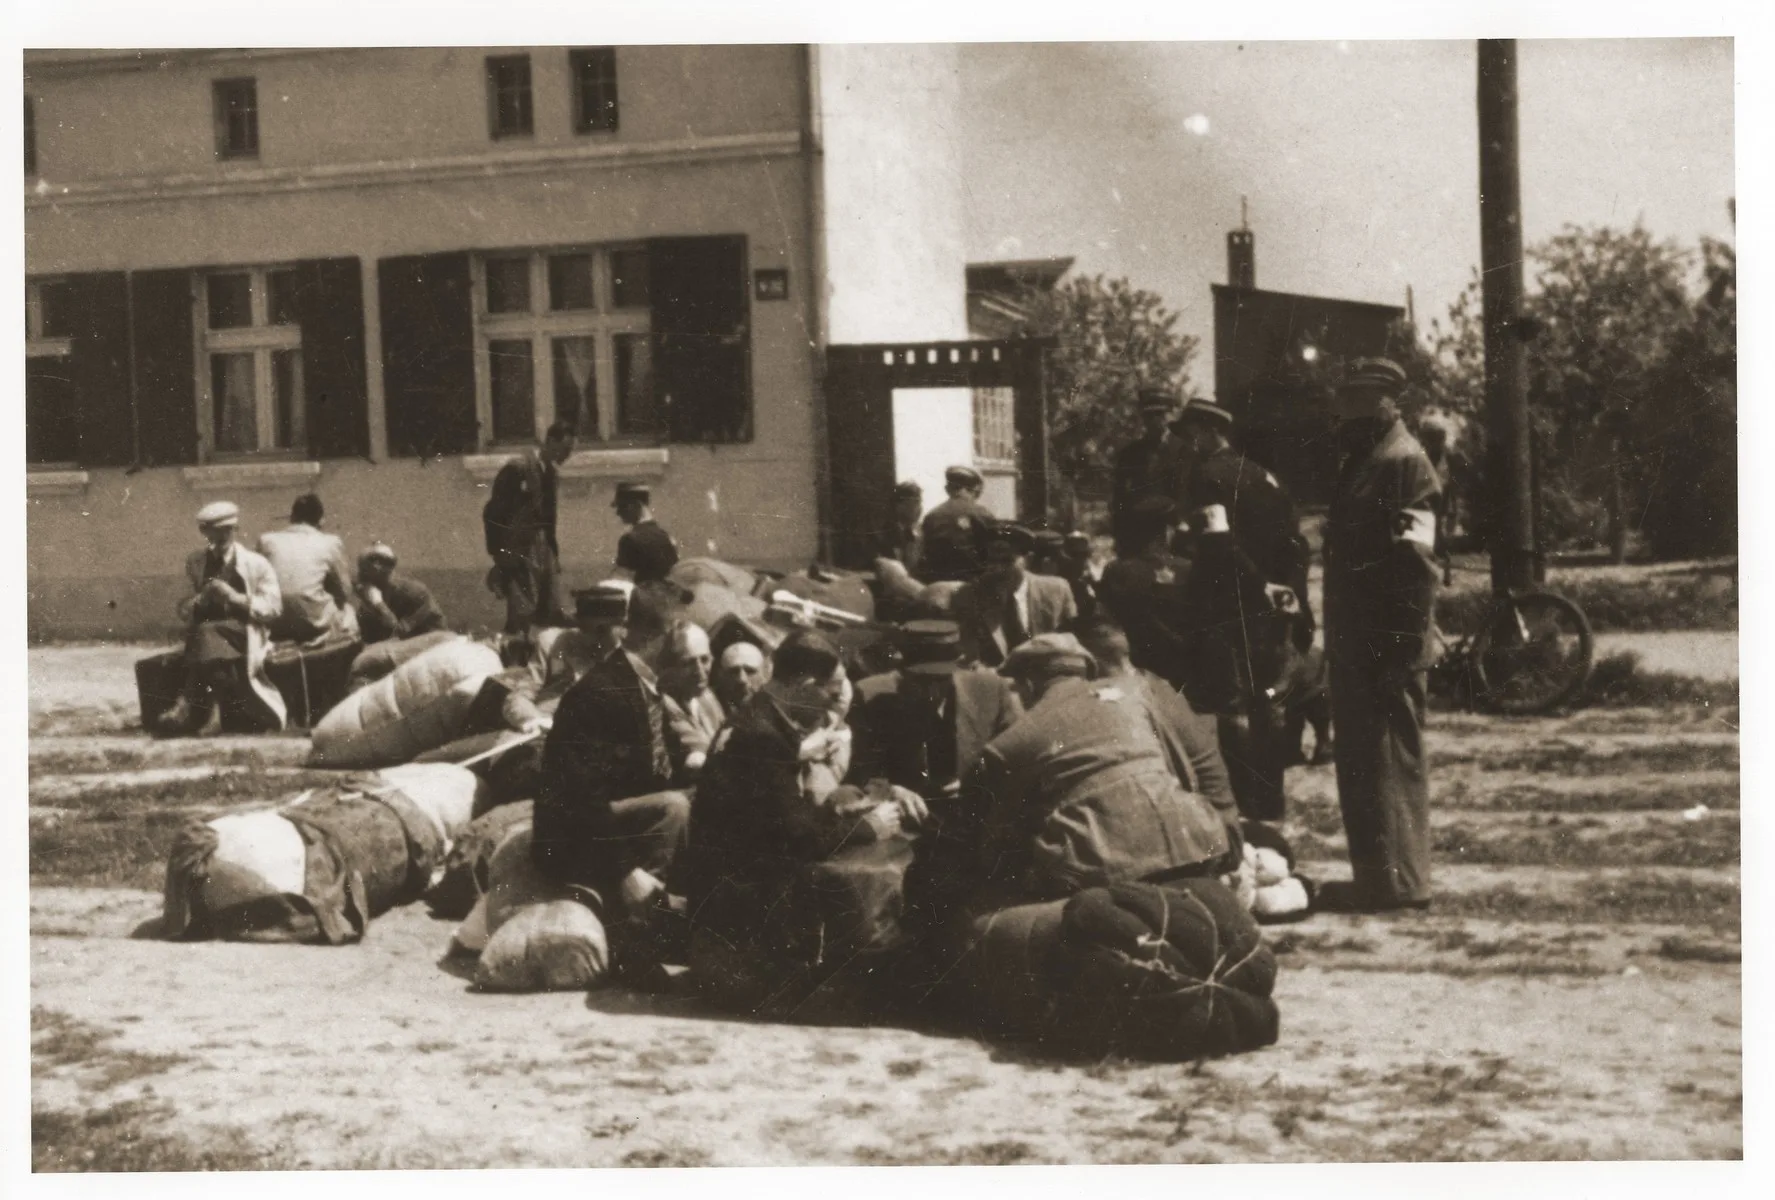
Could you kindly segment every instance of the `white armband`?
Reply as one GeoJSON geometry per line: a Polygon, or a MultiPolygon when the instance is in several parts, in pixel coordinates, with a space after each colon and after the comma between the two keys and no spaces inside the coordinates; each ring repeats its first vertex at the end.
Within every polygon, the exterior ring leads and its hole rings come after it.
{"type": "Polygon", "coordinates": [[[1415,543],[1433,551],[1435,547],[1436,519],[1434,514],[1430,509],[1413,508],[1404,510],[1400,516],[1397,540],[1415,543]]]}

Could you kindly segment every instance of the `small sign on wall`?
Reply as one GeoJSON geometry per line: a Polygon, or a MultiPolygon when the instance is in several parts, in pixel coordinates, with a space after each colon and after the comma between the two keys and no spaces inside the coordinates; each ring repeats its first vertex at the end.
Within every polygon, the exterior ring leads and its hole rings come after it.
{"type": "Polygon", "coordinates": [[[789,271],[785,268],[761,268],[754,271],[755,298],[760,301],[786,300],[789,296],[789,271]]]}

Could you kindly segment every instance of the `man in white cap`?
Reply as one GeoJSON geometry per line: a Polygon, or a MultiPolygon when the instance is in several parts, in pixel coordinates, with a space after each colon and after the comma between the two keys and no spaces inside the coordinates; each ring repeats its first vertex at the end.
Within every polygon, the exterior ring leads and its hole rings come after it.
{"type": "Polygon", "coordinates": [[[180,616],[187,621],[184,692],[162,721],[157,732],[174,737],[226,727],[243,731],[281,730],[288,715],[282,697],[266,675],[264,660],[269,643],[268,626],[279,617],[283,607],[277,576],[267,559],[238,544],[239,509],[232,501],[217,501],[203,507],[197,515],[198,526],[209,545],[188,555],[185,569],[194,594],[179,605],[180,616]]]}

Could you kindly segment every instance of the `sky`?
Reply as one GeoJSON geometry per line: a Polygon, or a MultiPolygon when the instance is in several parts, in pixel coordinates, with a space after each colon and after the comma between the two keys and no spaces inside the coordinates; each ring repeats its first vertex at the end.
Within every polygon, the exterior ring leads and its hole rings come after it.
{"type": "MultiPolygon", "coordinates": [[[[1226,282],[1225,233],[1239,224],[1241,194],[1248,197],[1259,287],[1400,305],[1410,284],[1420,326],[1443,314],[1478,266],[1479,250],[1475,48],[1473,41],[1320,42],[1182,42],[965,45],[962,49],[969,261],[1074,255],[1078,272],[1123,277],[1162,296],[1184,331],[1202,339],[1204,368],[1212,338],[1211,284],[1226,282]]],[[[1732,237],[1727,201],[1734,193],[1734,57],[1730,39],[1519,41],[1522,198],[1525,239],[1531,245],[1570,223],[1627,226],[1640,219],[1655,234],[1693,245],[1701,235],[1732,237]]]]}

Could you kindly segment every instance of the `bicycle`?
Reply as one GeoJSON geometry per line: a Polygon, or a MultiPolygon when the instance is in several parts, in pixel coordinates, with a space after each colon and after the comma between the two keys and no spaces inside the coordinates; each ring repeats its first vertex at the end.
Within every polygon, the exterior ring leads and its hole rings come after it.
{"type": "Polygon", "coordinates": [[[1594,666],[1594,639],[1588,620],[1577,604],[1557,592],[1534,588],[1494,593],[1476,630],[1449,643],[1438,629],[1441,651],[1431,668],[1432,689],[1463,696],[1469,706],[1508,715],[1532,715],[1548,712],[1574,700],[1588,683],[1594,666]]]}

